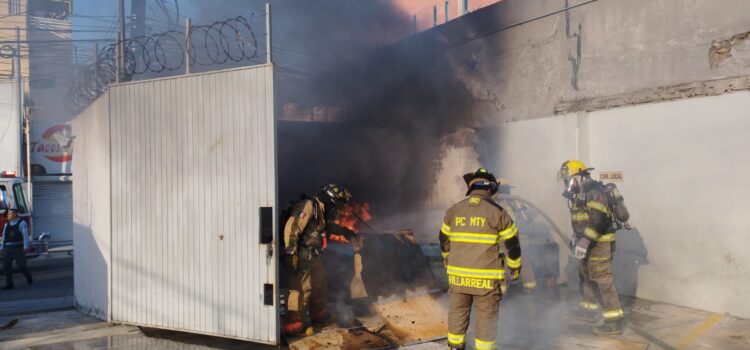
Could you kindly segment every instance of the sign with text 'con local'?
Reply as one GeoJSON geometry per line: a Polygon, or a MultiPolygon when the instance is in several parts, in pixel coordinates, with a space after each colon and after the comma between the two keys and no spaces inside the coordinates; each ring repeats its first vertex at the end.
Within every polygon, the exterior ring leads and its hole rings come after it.
{"type": "Polygon", "coordinates": [[[599,177],[600,181],[605,182],[618,182],[620,183],[624,181],[623,172],[624,171],[600,171],[599,173],[599,177]]]}

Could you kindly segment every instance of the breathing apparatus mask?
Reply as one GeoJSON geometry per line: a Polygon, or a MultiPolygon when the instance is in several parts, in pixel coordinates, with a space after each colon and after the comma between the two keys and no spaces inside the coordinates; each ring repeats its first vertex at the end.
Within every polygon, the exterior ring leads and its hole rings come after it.
{"type": "Polygon", "coordinates": [[[564,188],[564,193],[563,191],[562,196],[572,201],[575,197],[575,195],[578,191],[579,186],[578,181],[573,177],[571,177],[566,179],[562,179],[564,188]]]}
{"type": "Polygon", "coordinates": [[[584,163],[578,160],[568,160],[563,163],[558,173],[558,180],[561,180],[564,188],[563,197],[572,200],[575,198],[575,194],[579,192],[580,185],[581,185],[583,176],[588,175],[590,170],[594,168],[587,168],[584,163]]]}

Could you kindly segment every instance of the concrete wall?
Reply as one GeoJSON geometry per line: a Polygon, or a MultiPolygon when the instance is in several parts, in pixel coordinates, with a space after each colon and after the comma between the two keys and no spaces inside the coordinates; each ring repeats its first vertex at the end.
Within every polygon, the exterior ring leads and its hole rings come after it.
{"type": "Polygon", "coordinates": [[[560,195],[563,185],[555,180],[555,174],[564,159],[579,157],[600,171],[623,171],[624,181],[618,184],[630,209],[633,231],[618,232],[618,248],[615,261],[617,282],[621,293],[717,312],[723,312],[750,318],[750,255],[746,254],[750,224],[746,218],[750,189],[747,185],[750,169],[746,159],[750,144],[747,133],[750,128],[750,91],[717,96],[682,100],[509,123],[501,127],[499,134],[501,140],[499,160],[501,173],[514,181],[516,192],[536,203],[552,216],[560,226],[571,230],[565,201],[560,195]]]}
{"type": "Polygon", "coordinates": [[[110,300],[111,226],[110,155],[109,95],[107,91],[73,120],[73,132],[76,137],[76,150],[78,157],[76,164],[76,176],[73,182],[73,218],[74,270],[75,302],[77,307],[84,312],[105,320],[110,320],[110,300]]]}
{"type": "MultiPolygon", "coordinates": [[[[394,50],[433,49],[420,57],[428,75],[459,79],[474,102],[454,116],[482,134],[476,145],[479,161],[512,181],[515,193],[541,206],[561,227],[571,230],[562,185],[556,181],[556,172],[564,159],[581,158],[600,170],[623,171],[625,180],[619,185],[630,208],[635,230],[619,234],[615,271],[621,293],[750,318],[750,267],[746,253],[748,224],[743,218],[750,192],[745,184],[750,170],[747,161],[750,92],[750,2],[742,0],[535,0],[505,0],[439,27],[410,37],[395,46],[394,50]],[[435,56],[450,61],[450,69],[434,69],[435,56]],[[613,99],[618,109],[601,110],[613,104],[583,102],[613,99]]],[[[439,185],[461,187],[460,174],[468,170],[446,155],[440,168],[453,170],[439,174],[454,181],[442,181],[439,185]]]]}
{"type": "MultiPolygon", "coordinates": [[[[439,52],[430,55],[446,55],[453,63],[454,72],[463,82],[475,101],[473,108],[468,114],[484,117],[487,124],[546,117],[562,102],[634,92],[644,89],[739,76],[750,74],[750,40],[746,36],[750,28],[750,2],[742,0],[544,0],[504,0],[434,29],[410,37],[396,45],[400,49],[407,49],[428,43],[439,52]],[[565,11],[566,5],[573,8],[565,11]]],[[[442,69],[434,75],[452,74],[442,69]]]]}

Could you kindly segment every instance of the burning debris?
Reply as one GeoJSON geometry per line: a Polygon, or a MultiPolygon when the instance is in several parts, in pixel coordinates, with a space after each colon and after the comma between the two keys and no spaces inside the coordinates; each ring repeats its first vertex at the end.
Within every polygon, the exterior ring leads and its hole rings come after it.
{"type": "Polygon", "coordinates": [[[322,257],[327,270],[328,284],[336,304],[334,313],[336,322],[325,326],[310,337],[290,339],[290,348],[337,348],[364,349],[387,348],[445,337],[447,326],[444,316],[446,310],[443,291],[433,273],[429,258],[425,256],[417,242],[414,234],[409,228],[387,233],[360,232],[359,227],[372,219],[369,204],[357,205],[346,204],[337,223],[359,233],[347,241],[352,247],[351,255],[346,251],[347,245],[342,245],[328,250],[322,257]],[[383,344],[382,339],[387,339],[387,344],[383,344]]]}
{"type": "MultiPolygon", "coordinates": [[[[353,203],[351,204],[347,204],[341,211],[338,217],[335,221],[335,223],[343,227],[347,228],[356,233],[360,232],[358,225],[363,224],[365,225],[372,220],[372,216],[369,203],[359,204],[353,203]]],[[[332,234],[328,238],[332,241],[344,244],[350,243],[350,241],[345,237],[341,235],[332,234]]]]}

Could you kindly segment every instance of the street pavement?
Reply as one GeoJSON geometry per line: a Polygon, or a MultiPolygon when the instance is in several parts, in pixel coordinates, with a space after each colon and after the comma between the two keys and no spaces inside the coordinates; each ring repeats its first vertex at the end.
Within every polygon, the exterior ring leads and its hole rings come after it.
{"type": "MultiPolygon", "coordinates": [[[[575,305],[576,291],[568,291],[560,299],[519,294],[509,294],[502,303],[498,345],[504,349],[627,349],[640,350],[656,348],[669,349],[750,349],[750,320],[640,299],[627,299],[626,314],[628,325],[624,335],[612,337],[596,337],[591,334],[591,326],[571,319],[570,314],[575,305]]],[[[73,310],[73,258],[65,257],[35,260],[28,262],[36,283],[27,287],[21,274],[17,274],[16,290],[0,292],[0,327],[13,320],[18,321],[13,327],[0,331],[0,350],[7,349],[234,349],[266,350],[275,348],[246,342],[179,332],[140,328],[135,326],[108,323],[73,310]]],[[[444,340],[402,347],[408,350],[430,350],[447,348],[444,340]]],[[[331,343],[316,350],[343,348],[331,343]]],[[[469,331],[466,339],[470,349],[473,332],[469,331]]]]}
{"type": "MultiPolygon", "coordinates": [[[[28,267],[32,274],[34,281],[33,285],[28,286],[24,277],[14,266],[14,282],[15,288],[11,290],[0,290],[0,317],[23,313],[27,313],[42,310],[69,307],[73,306],[74,285],[73,278],[73,257],[65,254],[57,257],[40,257],[28,261],[28,267]]],[[[0,276],[0,284],[5,286],[5,276],[0,276]]]]}

